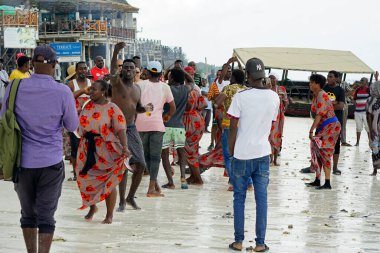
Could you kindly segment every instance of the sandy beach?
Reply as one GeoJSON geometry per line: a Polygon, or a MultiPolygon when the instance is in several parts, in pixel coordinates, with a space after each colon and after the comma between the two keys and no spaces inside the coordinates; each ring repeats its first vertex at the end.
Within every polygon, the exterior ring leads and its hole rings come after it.
{"type": "MultiPolygon", "coordinates": [[[[285,120],[284,140],[280,167],[271,167],[269,195],[268,225],[266,239],[271,252],[307,253],[320,252],[380,252],[380,176],[374,177],[368,176],[372,171],[372,163],[366,135],[363,131],[360,147],[342,147],[339,168],[343,171],[341,176],[332,176],[332,190],[319,191],[305,187],[304,183],[313,178],[313,174],[299,174],[299,169],[309,165],[310,154],[308,137],[308,131],[312,121],[306,118],[289,118],[285,120]]],[[[57,227],[51,252],[63,253],[90,252],[192,252],[231,252],[227,245],[233,241],[233,224],[232,193],[227,191],[227,178],[223,177],[223,169],[213,168],[203,174],[205,184],[201,186],[190,186],[188,191],[179,189],[179,168],[176,167],[175,182],[178,188],[174,190],[163,189],[164,198],[149,198],[145,197],[149,177],[144,177],[137,194],[136,202],[142,207],[142,211],[127,210],[123,213],[115,213],[113,225],[100,225],[105,215],[105,202],[99,203],[99,211],[92,222],[87,222],[82,218],[87,212],[78,210],[81,205],[81,199],[76,183],[65,181],[56,216],[57,227]]],[[[25,247],[19,223],[20,213],[20,205],[12,183],[0,181],[0,191],[2,196],[0,206],[0,252],[7,253],[25,252],[25,247]]],[[[255,213],[254,193],[250,191],[247,196],[246,209],[246,236],[244,247],[254,245],[255,213]]],[[[355,121],[349,120],[347,126],[347,136],[350,143],[355,143],[355,121]]],[[[207,133],[201,141],[201,153],[205,152],[211,136],[207,133]]],[[[167,183],[162,167],[158,179],[160,184],[167,183]]],[[[70,176],[71,167],[66,161],[66,178],[70,176]]]]}

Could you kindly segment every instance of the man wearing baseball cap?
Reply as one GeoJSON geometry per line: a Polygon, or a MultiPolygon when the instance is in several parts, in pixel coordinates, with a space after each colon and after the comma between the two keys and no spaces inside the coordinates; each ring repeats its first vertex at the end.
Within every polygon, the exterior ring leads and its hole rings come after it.
{"type": "MultiPolygon", "coordinates": [[[[18,170],[14,179],[15,187],[21,206],[21,225],[27,250],[29,252],[44,252],[49,252],[55,228],[54,216],[61,193],[62,183],[65,177],[64,166],[62,159],[62,126],[72,133],[77,129],[79,122],[72,93],[68,87],[55,81],[53,77],[57,58],[54,49],[47,45],[40,45],[35,49],[32,61],[36,72],[29,78],[21,80],[18,90],[15,106],[15,114],[21,130],[22,138],[21,166],[18,170]]],[[[7,87],[4,101],[7,101],[12,84],[7,87]]],[[[7,106],[3,106],[0,115],[4,114],[7,106]]]]}
{"type": "Polygon", "coordinates": [[[176,110],[174,99],[169,85],[159,80],[162,73],[162,67],[160,62],[154,61],[149,62],[147,67],[148,73],[148,80],[143,81],[139,85],[141,89],[141,104],[153,104],[153,111],[148,113],[137,115],[136,124],[137,130],[139,131],[141,139],[143,143],[145,159],[150,176],[150,181],[147,196],[150,197],[158,197],[162,196],[160,188],[157,182],[157,177],[160,165],[163,137],[165,130],[164,122],[168,122],[176,110]],[[169,111],[163,114],[163,110],[165,103],[168,103],[170,107],[169,111]]]}
{"type": "Polygon", "coordinates": [[[276,120],[280,103],[278,95],[274,92],[263,85],[263,78],[265,78],[264,64],[259,58],[252,58],[246,62],[247,86],[251,88],[235,94],[228,112],[230,118],[229,147],[231,156],[233,156],[231,163],[231,173],[230,178],[233,185],[234,195],[234,219],[235,241],[228,246],[234,250],[242,250],[242,244],[244,240],[244,211],[246,195],[249,179],[252,178],[255,193],[256,207],[256,246],[249,249],[258,252],[263,252],[269,250],[265,242],[265,237],[267,222],[267,188],[269,181],[269,163],[271,151],[271,146],[268,139],[271,131],[272,122],[276,120]]]}

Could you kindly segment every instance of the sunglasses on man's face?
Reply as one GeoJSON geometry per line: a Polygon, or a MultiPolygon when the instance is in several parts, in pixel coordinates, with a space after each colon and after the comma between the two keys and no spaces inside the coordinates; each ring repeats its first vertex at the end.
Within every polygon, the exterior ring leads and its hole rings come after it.
{"type": "Polygon", "coordinates": [[[122,63],[121,65],[118,65],[118,67],[123,67],[122,63]]]}
{"type": "Polygon", "coordinates": [[[136,74],[139,74],[141,72],[137,71],[136,70],[136,74]]]}

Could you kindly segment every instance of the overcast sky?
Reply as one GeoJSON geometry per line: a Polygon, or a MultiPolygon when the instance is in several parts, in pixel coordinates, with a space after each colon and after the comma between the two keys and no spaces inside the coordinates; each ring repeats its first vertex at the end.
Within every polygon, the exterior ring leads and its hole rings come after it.
{"type": "Polygon", "coordinates": [[[143,38],[160,39],[163,44],[171,46],[182,46],[189,60],[202,61],[207,57],[208,63],[221,65],[231,57],[233,48],[244,47],[300,47],[345,50],[350,50],[375,70],[380,70],[380,0],[261,0],[130,0],[129,3],[141,9],[136,16],[138,28],[144,30],[137,35],[143,38]]]}

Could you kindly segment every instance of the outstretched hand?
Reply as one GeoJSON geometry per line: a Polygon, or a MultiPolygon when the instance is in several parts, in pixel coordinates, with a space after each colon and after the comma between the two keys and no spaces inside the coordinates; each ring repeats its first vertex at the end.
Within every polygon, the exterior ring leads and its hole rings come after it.
{"type": "Polygon", "coordinates": [[[120,42],[116,44],[114,48],[114,52],[118,52],[117,53],[121,51],[122,49],[126,47],[126,43],[124,42],[120,42]]]}

